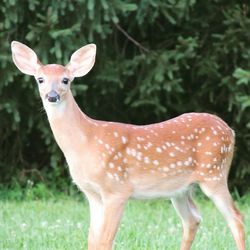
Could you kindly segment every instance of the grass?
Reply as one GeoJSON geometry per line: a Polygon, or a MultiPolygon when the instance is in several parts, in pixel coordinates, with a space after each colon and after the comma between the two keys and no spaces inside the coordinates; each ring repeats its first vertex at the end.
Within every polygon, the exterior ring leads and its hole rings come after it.
{"type": "MultiPolygon", "coordinates": [[[[30,200],[16,201],[12,199],[4,199],[0,200],[0,250],[22,250],[20,249],[35,250],[72,250],[87,249],[87,234],[89,219],[88,204],[84,199],[80,200],[75,197],[67,197],[63,196],[58,199],[51,198],[43,200],[30,200]]],[[[164,200],[157,200],[155,201],[130,201],[127,205],[126,210],[117,235],[115,246],[115,250],[150,250],[179,249],[181,238],[181,223],[170,203],[164,200]]],[[[236,249],[231,235],[222,217],[210,201],[199,198],[196,202],[201,211],[203,219],[195,240],[192,249],[197,250],[223,250],[232,250],[236,249]]],[[[250,196],[240,200],[237,205],[245,217],[247,245],[247,249],[250,249],[250,196]]]]}

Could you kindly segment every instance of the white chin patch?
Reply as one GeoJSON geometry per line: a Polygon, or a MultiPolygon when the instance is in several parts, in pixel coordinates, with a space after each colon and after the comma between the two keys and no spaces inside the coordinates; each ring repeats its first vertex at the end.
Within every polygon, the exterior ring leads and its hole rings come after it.
{"type": "Polygon", "coordinates": [[[43,100],[43,105],[49,119],[58,118],[64,115],[66,105],[64,104],[66,103],[60,100],[59,100],[56,102],[50,102],[47,100],[43,100]]]}

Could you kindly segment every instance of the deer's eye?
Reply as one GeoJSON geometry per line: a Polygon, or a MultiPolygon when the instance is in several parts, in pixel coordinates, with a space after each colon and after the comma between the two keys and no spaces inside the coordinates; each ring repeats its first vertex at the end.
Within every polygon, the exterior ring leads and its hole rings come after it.
{"type": "Polygon", "coordinates": [[[69,83],[69,79],[67,78],[63,78],[62,83],[66,85],[69,83]]]}
{"type": "Polygon", "coordinates": [[[37,82],[40,84],[44,83],[44,79],[43,78],[39,78],[38,77],[37,82]]]}

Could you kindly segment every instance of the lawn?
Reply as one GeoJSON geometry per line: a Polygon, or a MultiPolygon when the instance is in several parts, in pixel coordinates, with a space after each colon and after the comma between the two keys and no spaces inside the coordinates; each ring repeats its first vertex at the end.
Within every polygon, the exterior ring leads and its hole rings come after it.
{"type": "MultiPolygon", "coordinates": [[[[59,198],[52,198],[44,200],[27,200],[19,201],[4,199],[0,200],[0,250],[7,250],[26,249],[29,250],[59,250],[67,249],[72,250],[87,249],[87,232],[89,220],[88,205],[86,201],[72,197],[63,196],[59,198]]],[[[150,250],[179,249],[181,237],[181,226],[180,221],[171,205],[169,201],[160,200],[154,201],[130,201],[127,205],[125,213],[116,239],[115,250],[150,250]]],[[[202,213],[203,219],[192,248],[198,250],[225,250],[236,249],[231,235],[223,219],[211,202],[203,198],[197,198],[196,202],[202,213]]],[[[247,249],[250,249],[250,196],[240,199],[237,203],[245,218],[247,241],[247,249]]]]}

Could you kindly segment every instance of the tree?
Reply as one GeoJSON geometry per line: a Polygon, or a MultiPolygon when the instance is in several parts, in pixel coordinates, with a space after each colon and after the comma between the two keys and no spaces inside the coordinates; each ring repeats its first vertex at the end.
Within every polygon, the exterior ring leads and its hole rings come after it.
{"type": "Polygon", "coordinates": [[[65,180],[67,170],[65,162],[54,141],[39,100],[34,80],[19,74],[12,62],[10,52],[10,42],[17,39],[35,49],[43,63],[54,62],[66,64],[72,51],[92,41],[97,44],[97,61],[93,71],[83,79],[75,80],[73,90],[79,104],[87,114],[93,118],[141,124],[161,121],[189,111],[217,113],[237,132],[237,149],[230,177],[232,186],[236,186],[241,193],[247,191],[250,174],[249,162],[250,146],[250,109],[250,46],[250,25],[249,2],[215,0],[202,2],[193,0],[156,0],[126,1],[117,0],[41,1],[31,0],[23,2],[13,0],[4,2],[0,8],[0,63],[0,134],[1,142],[0,161],[1,181],[9,184],[15,176],[24,181],[28,178],[52,180],[56,179],[59,187],[65,180]]]}

